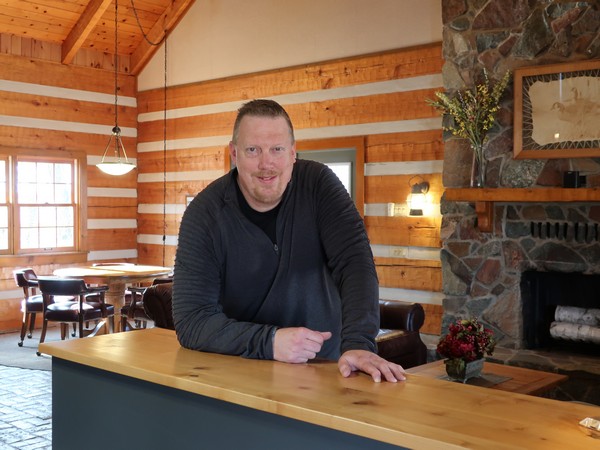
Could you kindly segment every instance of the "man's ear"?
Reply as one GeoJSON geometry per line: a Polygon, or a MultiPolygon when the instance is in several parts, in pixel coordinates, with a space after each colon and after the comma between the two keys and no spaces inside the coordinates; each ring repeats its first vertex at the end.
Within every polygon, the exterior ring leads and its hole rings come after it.
{"type": "Polygon", "coordinates": [[[235,147],[232,141],[229,144],[229,153],[231,160],[234,163],[232,164],[236,164],[236,162],[237,156],[235,147]]]}

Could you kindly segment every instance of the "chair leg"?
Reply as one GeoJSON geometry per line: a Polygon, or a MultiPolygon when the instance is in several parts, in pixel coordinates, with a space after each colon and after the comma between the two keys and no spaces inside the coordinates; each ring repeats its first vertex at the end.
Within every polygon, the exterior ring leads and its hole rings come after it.
{"type": "Polygon", "coordinates": [[[67,336],[68,332],[68,324],[64,323],[60,323],[61,339],[61,340],[65,340],[67,336]]]}
{"type": "Polygon", "coordinates": [[[18,346],[22,348],[23,344],[27,328],[28,316],[30,315],[26,312],[24,312],[23,315],[23,320],[20,335],[20,341],[18,342],[18,346]]]}
{"type": "Polygon", "coordinates": [[[34,328],[35,327],[36,313],[30,313],[30,319],[29,332],[27,336],[27,337],[31,339],[33,334],[34,328]]]}
{"type": "MultiPolygon", "coordinates": [[[[46,333],[47,329],[47,323],[48,323],[46,319],[44,319],[43,324],[42,330],[40,338],[40,344],[44,342],[45,340],[46,333]]],[[[37,356],[41,356],[41,351],[40,353],[39,348],[38,346],[38,351],[36,352],[37,356]]]]}
{"type": "Polygon", "coordinates": [[[79,338],[81,338],[85,337],[84,330],[84,323],[82,319],[80,318],[78,323],[79,333],[79,338]]]}

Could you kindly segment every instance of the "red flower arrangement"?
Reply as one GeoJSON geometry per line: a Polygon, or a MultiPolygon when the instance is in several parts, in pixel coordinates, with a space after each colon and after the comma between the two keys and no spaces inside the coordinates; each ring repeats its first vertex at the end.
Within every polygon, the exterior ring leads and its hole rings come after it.
{"type": "Polygon", "coordinates": [[[492,355],[496,344],[493,333],[490,329],[486,329],[475,317],[470,319],[460,319],[449,326],[449,333],[440,339],[437,348],[439,354],[450,359],[459,359],[468,362],[483,358],[485,354],[492,355]]]}

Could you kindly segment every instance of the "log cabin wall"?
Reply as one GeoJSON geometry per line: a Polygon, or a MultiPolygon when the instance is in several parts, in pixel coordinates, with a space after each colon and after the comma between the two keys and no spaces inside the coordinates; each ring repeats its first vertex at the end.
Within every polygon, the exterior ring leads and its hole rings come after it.
{"type": "MultiPolygon", "coordinates": [[[[0,152],[47,154],[51,152],[83,155],[87,165],[84,171],[86,186],[81,200],[86,206],[82,211],[85,226],[82,253],[44,256],[0,256],[0,332],[18,330],[21,322],[20,303],[22,292],[14,283],[12,272],[15,268],[31,267],[39,274],[51,274],[56,268],[105,260],[137,261],[137,171],[119,177],[111,177],[100,172],[95,166],[100,160],[114,125],[114,79],[113,64],[101,58],[81,61],[81,65],[63,65],[59,63],[60,53],[52,44],[35,43],[25,38],[7,37],[3,35],[1,39],[0,67],[0,152]]],[[[120,58],[119,63],[119,105],[118,116],[128,157],[136,161],[137,125],[136,79],[127,73],[128,58],[120,58]]]]}
{"type": "MultiPolygon", "coordinates": [[[[443,151],[439,117],[423,101],[441,86],[441,44],[413,48],[169,88],[167,96],[167,158],[164,166],[163,133],[164,96],[161,89],[139,93],[138,172],[119,177],[108,177],[93,167],[100,159],[114,121],[113,72],[54,63],[61,56],[49,46],[32,54],[29,45],[13,45],[11,51],[21,50],[22,57],[0,54],[1,135],[4,148],[40,151],[84,152],[87,159],[87,246],[89,255],[2,259],[0,286],[0,331],[16,330],[20,324],[19,302],[21,295],[12,278],[13,268],[31,266],[39,274],[48,274],[58,267],[104,260],[137,261],[141,263],[173,265],[179,223],[188,196],[193,196],[228,169],[227,147],[236,108],[249,98],[272,97],[284,104],[294,121],[300,146],[312,141],[348,137],[364,141],[364,212],[380,278],[382,298],[418,301],[427,309],[426,332],[439,333],[441,276],[439,256],[439,201],[443,188],[441,182],[443,151]],[[420,218],[407,217],[405,205],[411,177],[419,176],[431,183],[429,214],[420,218]],[[403,206],[399,216],[387,217],[387,203],[403,206]]],[[[123,128],[128,156],[136,160],[136,115],[135,78],[119,74],[119,125],[123,128]]],[[[111,69],[109,62],[98,59],[86,64],[111,69]]],[[[127,72],[127,61],[119,61],[119,72],[127,72]]],[[[4,39],[1,53],[9,53],[4,39]]]]}
{"type": "Polygon", "coordinates": [[[166,92],[166,119],[164,89],[147,90],[138,94],[138,197],[138,261],[145,264],[173,265],[179,224],[188,197],[195,195],[229,168],[227,149],[237,108],[248,99],[268,97],[278,101],[285,107],[294,123],[299,147],[310,147],[312,141],[345,138],[359,139],[364,145],[364,203],[365,221],[375,256],[382,298],[421,302],[426,309],[427,321],[423,331],[439,335],[441,314],[440,221],[439,204],[443,189],[441,180],[443,153],[441,122],[438,114],[424,102],[442,87],[442,66],[441,43],[369,55],[171,87],[166,92]],[[424,217],[407,217],[406,200],[410,189],[408,181],[418,176],[430,183],[428,212],[424,217]],[[400,214],[392,217],[387,216],[388,202],[400,205],[400,214]]]}

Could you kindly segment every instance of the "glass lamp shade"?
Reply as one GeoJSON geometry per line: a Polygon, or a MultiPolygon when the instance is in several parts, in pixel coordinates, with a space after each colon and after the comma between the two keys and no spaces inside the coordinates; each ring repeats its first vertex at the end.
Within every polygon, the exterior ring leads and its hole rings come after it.
{"type": "Polygon", "coordinates": [[[409,216],[422,216],[424,215],[423,211],[427,204],[427,200],[426,195],[429,190],[429,183],[424,182],[422,183],[417,183],[411,187],[411,192],[408,198],[409,212],[409,216]]]}
{"type": "Polygon", "coordinates": [[[98,169],[107,174],[117,176],[126,174],[132,170],[136,167],[133,163],[127,162],[122,162],[116,161],[118,162],[102,162],[96,165],[98,169]]]}
{"type": "Polygon", "coordinates": [[[411,194],[409,202],[410,209],[409,214],[411,216],[423,216],[423,209],[425,205],[425,195],[421,193],[416,194],[411,194]]]}
{"type": "Polygon", "coordinates": [[[136,167],[133,163],[129,162],[121,137],[121,131],[117,124],[115,125],[108,143],[104,151],[101,162],[95,165],[98,169],[107,174],[117,176],[126,174],[136,167]],[[115,161],[105,161],[108,149],[111,145],[114,137],[115,157],[114,155],[115,161]],[[122,154],[124,158],[124,162],[122,158],[122,154]]]}

